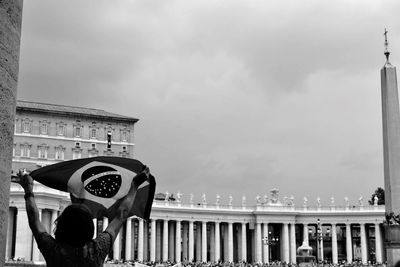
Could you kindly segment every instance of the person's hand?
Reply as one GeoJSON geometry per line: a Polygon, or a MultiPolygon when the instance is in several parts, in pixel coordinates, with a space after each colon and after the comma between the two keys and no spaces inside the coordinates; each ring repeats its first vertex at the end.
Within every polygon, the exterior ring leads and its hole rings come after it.
{"type": "Polygon", "coordinates": [[[144,182],[149,179],[150,175],[150,171],[148,167],[146,166],[144,166],[142,172],[137,175],[132,181],[132,186],[136,189],[144,182]]]}
{"type": "Polygon", "coordinates": [[[22,186],[25,192],[25,193],[32,192],[33,192],[33,179],[25,169],[21,170],[19,170],[19,172],[15,175],[16,174],[12,174],[11,179],[11,181],[19,184],[22,186]]]}

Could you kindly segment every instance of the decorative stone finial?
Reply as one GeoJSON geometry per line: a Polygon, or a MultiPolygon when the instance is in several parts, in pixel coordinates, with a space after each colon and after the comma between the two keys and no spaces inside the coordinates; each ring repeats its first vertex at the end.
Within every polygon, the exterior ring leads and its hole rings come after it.
{"type": "Polygon", "coordinates": [[[232,195],[229,195],[229,206],[232,206],[233,199],[232,195]]]}
{"type": "Polygon", "coordinates": [[[180,203],[181,202],[182,192],[181,194],[178,190],[177,197],[177,202],[180,203]]]}
{"type": "Polygon", "coordinates": [[[386,28],[385,29],[384,33],[385,39],[384,45],[385,47],[384,54],[386,57],[386,61],[389,62],[389,57],[390,53],[388,49],[388,45],[389,45],[387,38],[387,34],[388,32],[386,28]]]}
{"type": "Polygon", "coordinates": [[[220,198],[221,198],[219,194],[217,194],[216,197],[216,205],[220,205],[220,198]]]}

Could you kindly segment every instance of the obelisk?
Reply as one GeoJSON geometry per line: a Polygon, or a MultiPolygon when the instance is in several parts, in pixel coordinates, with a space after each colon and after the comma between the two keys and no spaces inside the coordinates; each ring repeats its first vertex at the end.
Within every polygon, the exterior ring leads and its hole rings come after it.
{"type": "Polygon", "coordinates": [[[13,140],[16,106],[17,85],[19,65],[19,59],[22,13],[22,0],[1,0],[0,3],[0,266],[4,266],[8,218],[9,206],[9,198],[13,140]]]}
{"type": "MultiPolygon", "coordinates": [[[[385,29],[385,51],[386,61],[381,71],[381,83],[382,105],[383,139],[384,167],[385,201],[386,214],[394,213],[394,215],[400,214],[400,118],[399,103],[397,83],[396,69],[389,61],[389,55],[387,37],[387,32],[385,29]]],[[[399,225],[385,225],[385,244],[387,256],[388,266],[394,266],[400,259],[400,241],[396,234],[400,229],[399,225]]]]}

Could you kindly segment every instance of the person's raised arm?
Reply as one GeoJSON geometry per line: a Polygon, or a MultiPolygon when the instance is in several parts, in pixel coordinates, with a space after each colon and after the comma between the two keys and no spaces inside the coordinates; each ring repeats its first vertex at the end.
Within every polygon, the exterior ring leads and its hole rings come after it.
{"type": "Polygon", "coordinates": [[[25,192],[24,199],[25,197],[25,202],[29,226],[35,238],[37,238],[40,233],[46,232],[45,228],[41,222],[39,216],[39,212],[34,199],[33,188],[33,180],[31,176],[25,171],[19,171],[17,175],[12,176],[12,182],[16,182],[22,186],[25,192]]]}
{"type": "Polygon", "coordinates": [[[128,217],[128,214],[134,204],[135,199],[138,188],[143,182],[147,180],[150,174],[149,168],[145,167],[145,169],[133,179],[130,189],[128,193],[121,201],[117,211],[116,215],[109,224],[105,231],[111,234],[112,238],[112,243],[113,243],[121,227],[128,217]]]}

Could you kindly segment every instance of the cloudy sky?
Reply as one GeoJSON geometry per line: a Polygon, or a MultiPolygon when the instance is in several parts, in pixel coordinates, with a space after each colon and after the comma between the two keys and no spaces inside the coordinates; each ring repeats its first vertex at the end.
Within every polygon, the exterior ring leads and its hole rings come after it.
{"type": "Polygon", "coordinates": [[[141,119],[136,126],[135,157],[149,165],[157,180],[157,192],[183,193],[184,200],[192,193],[198,201],[205,192],[208,202],[214,202],[217,193],[225,204],[230,194],[238,204],[244,194],[248,203],[254,203],[255,195],[263,195],[278,187],[282,196],[294,196],[299,204],[306,195],[311,205],[319,195],[323,205],[327,205],[333,195],[339,205],[347,195],[354,204],[362,194],[365,202],[378,186],[383,186],[383,169],[380,82],[380,68],[384,65],[383,46],[383,30],[388,27],[392,64],[400,66],[400,1],[320,1],[273,1],[165,0],[161,1],[107,0],[37,0],[24,2],[18,98],[23,100],[98,108],[141,119]]]}

